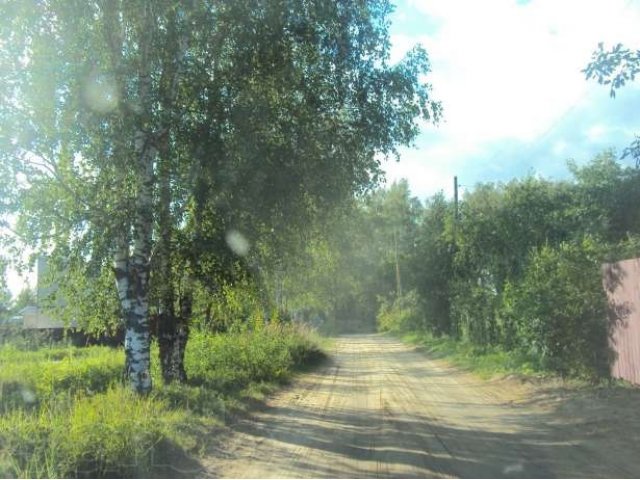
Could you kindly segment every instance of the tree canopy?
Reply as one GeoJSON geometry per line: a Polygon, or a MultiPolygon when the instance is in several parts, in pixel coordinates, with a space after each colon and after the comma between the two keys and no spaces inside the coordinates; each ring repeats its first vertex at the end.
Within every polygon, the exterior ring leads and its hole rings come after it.
{"type": "Polygon", "coordinates": [[[215,282],[245,261],[246,248],[228,250],[231,237],[248,247],[264,240],[269,232],[286,232],[291,224],[301,225],[336,201],[372,187],[380,176],[380,159],[395,155],[397,146],[410,144],[418,132],[418,119],[438,120],[441,106],[431,99],[429,86],[421,79],[429,70],[428,54],[418,46],[396,65],[389,62],[388,16],[392,8],[388,1],[282,1],[193,2],[100,0],[92,2],[50,0],[36,3],[14,2],[3,5],[1,69],[2,99],[0,103],[3,215],[17,215],[16,229],[22,241],[52,257],[60,272],[74,270],[84,278],[113,278],[126,331],[127,374],[136,391],[149,391],[149,314],[156,311],[162,319],[161,351],[168,381],[181,375],[170,371],[173,357],[179,364],[186,338],[193,280],[215,282]]]}
{"type": "MultiPolygon", "coordinates": [[[[619,43],[614,46],[610,49],[606,50],[603,43],[599,43],[597,48],[592,55],[591,61],[583,71],[587,79],[596,79],[600,84],[610,86],[610,97],[615,98],[617,90],[630,82],[635,80],[637,74],[640,73],[640,50],[636,50],[630,49],[619,43]]],[[[636,136],[635,140],[623,151],[622,158],[629,156],[636,161],[636,166],[640,166],[640,136],[636,136]]]]}

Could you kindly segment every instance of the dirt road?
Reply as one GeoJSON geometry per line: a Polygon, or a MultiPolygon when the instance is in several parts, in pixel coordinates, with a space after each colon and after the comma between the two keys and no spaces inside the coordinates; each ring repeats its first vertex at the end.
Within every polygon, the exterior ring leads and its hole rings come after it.
{"type": "Polygon", "coordinates": [[[618,422],[627,426],[626,433],[612,431],[614,423],[600,419],[607,398],[576,405],[574,397],[543,394],[536,387],[514,380],[484,381],[449,366],[395,340],[378,334],[339,337],[330,362],[314,373],[303,376],[290,388],[271,399],[266,409],[237,423],[224,441],[223,451],[215,458],[211,457],[205,462],[206,476],[251,478],[266,477],[356,477],[640,477],[640,439],[637,419],[618,422]]]}

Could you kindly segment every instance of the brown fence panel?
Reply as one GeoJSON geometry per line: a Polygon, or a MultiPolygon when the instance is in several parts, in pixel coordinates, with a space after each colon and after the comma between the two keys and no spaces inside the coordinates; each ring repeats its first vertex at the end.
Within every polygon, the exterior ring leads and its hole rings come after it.
{"type": "Polygon", "coordinates": [[[602,265],[604,287],[607,294],[609,305],[610,336],[609,341],[614,355],[611,372],[613,377],[624,379],[635,384],[640,384],[640,258],[602,265]]]}

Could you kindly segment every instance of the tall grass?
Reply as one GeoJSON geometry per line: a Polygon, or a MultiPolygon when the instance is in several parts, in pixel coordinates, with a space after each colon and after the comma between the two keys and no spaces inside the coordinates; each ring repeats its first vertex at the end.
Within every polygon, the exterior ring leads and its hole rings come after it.
{"type": "Polygon", "coordinates": [[[76,395],[82,393],[90,394],[104,391],[118,383],[121,378],[124,362],[124,352],[104,347],[79,348],[73,347],[64,347],[44,348],[34,351],[23,351],[10,345],[0,348],[0,412],[19,407],[27,409],[35,407],[55,397],[76,395]]]}
{"type": "Polygon", "coordinates": [[[469,342],[455,340],[445,336],[435,337],[428,333],[422,332],[415,332],[402,335],[403,341],[424,347],[433,357],[444,358],[457,366],[473,372],[481,377],[486,379],[497,375],[516,374],[526,376],[539,376],[550,375],[550,371],[544,369],[537,357],[516,351],[506,351],[498,347],[480,347],[469,342]]]}
{"type": "Polygon", "coordinates": [[[34,414],[18,408],[0,416],[0,428],[3,447],[5,474],[33,477],[84,476],[135,476],[149,472],[154,462],[155,449],[163,440],[175,438],[178,430],[188,424],[189,418],[184,410],[167,408],[166,404],[155,398],[139,398],[124,388],[118,387],[90,396],[79,395],[71,401],[50,401],[34,414]]]}
{"type": "Polygon", "coordinates": [[[167,450],[194,451],[203,445],[203,436],[213,424],[222,422],[229,410],[241,404],[243,397],[268,390],[272,384],[286,381],[295,369],[319,355],[318,344],[312,333],[296,326],[278,326],[272,325],[255,330],[216,335],[199,331],[193,332],[186,351],[185,366],[191,381],[185,385],[163,386],[157,362],[152,367],[156,388],[150,396],[142,398],[130,393],[121,383],[124,358],[122,351],[101,347],[78,348],[58,347],[27,351],[8,345],[0,348],[0,477],[80,477],[149,476],[167,450]]]}

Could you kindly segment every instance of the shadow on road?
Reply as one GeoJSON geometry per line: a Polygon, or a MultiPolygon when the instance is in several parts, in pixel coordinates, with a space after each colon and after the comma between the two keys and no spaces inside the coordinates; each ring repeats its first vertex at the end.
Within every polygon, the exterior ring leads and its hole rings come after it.
{"type": "Polygon", "coordinates": [[[288,394],[287,401],[265,406],[254,418],[239,421],[232,429],[246,447],[239,462],[257,462],[278,477],[284,472],[293,477],[461,477],[465,478],[636,477],[640,475],[634,452],[640,430],[639,417],[633,406],[640,404],[640,391],[623,389],[616,400],[613,389],[607,395],[595,392],[569,393],[561,387],[547,387],[539,397],[512,403],[490,382],[480,381],[440,362],[436,366],[426,357],[398,343],[388,342],[380,349],[379,336],[349,338],[349,349],[340,353],[336,361],[327,363],[317,372],[305,375],[288,394]],[[616,430],[626,421],[615,417],[616,409],[627,416],[627,443],[616,430]]]}

